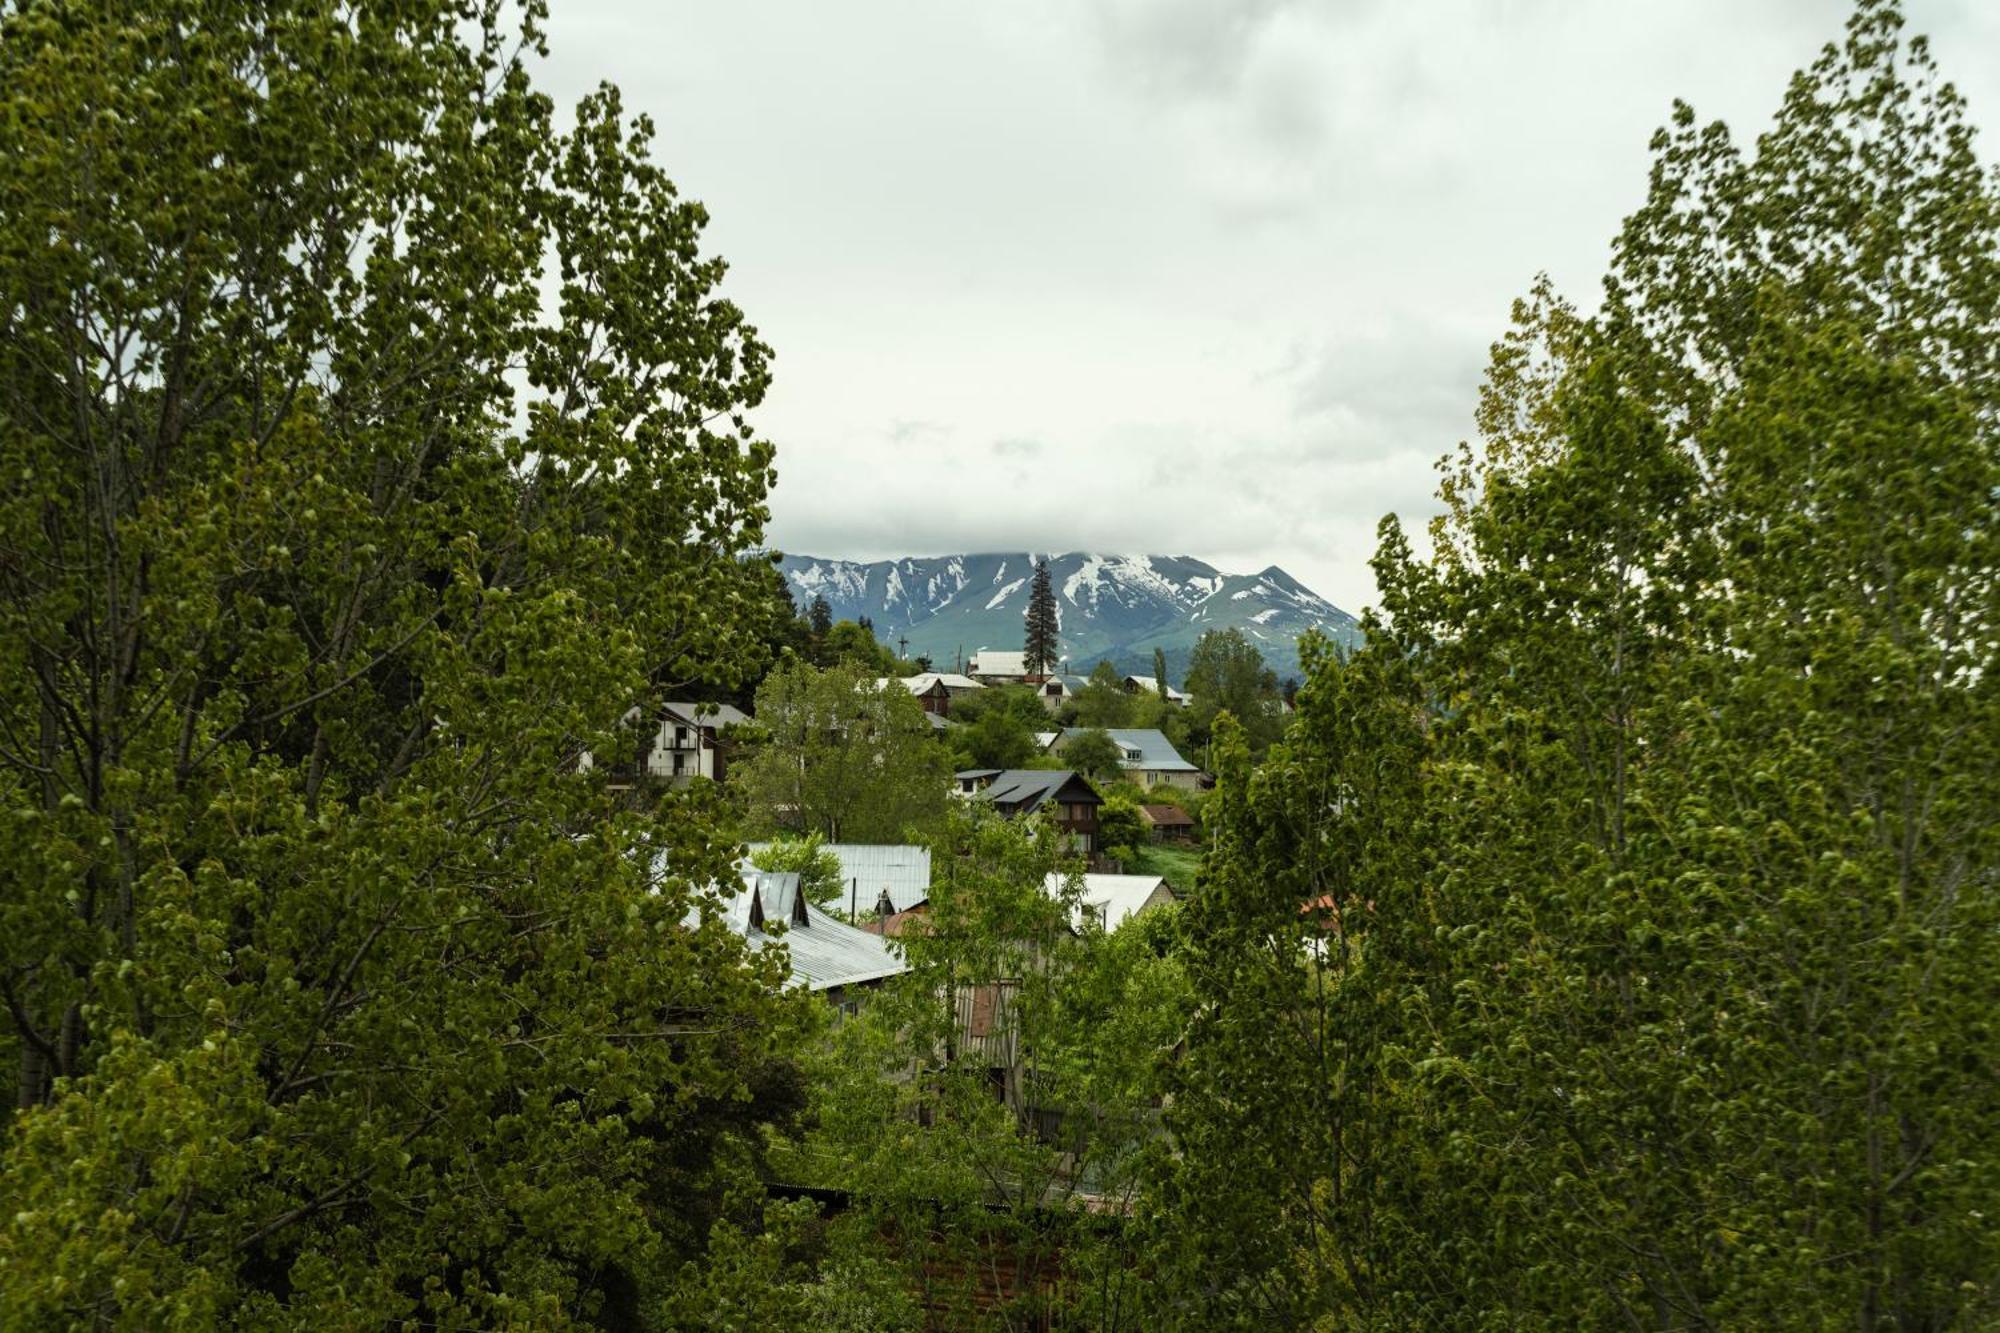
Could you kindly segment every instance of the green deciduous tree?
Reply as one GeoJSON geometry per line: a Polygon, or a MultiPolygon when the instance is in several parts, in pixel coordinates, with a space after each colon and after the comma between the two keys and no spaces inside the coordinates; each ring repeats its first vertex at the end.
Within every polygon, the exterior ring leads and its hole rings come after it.
{"type": "Polygon", "coordinates": [[[1054,726],[1036,691],[1029,686],[991,686],[953,700],[950,717],[957,726],[949,733],[959,768],[1020,768],[1030,763],[1041,752],[1036,737],[1054,726]]]}
{"type": "Polygon", "coordinates": [[[757,723],[762,735],[753,752],[731,767],[728,784],[744,807],[752,832],[819,835],[834,842],[896,842],[931,829],[946,807],[951,769],[949,752],[933,738],[930,722],[917,700],[897,682],[879,685],[873,669],[850,664],[819,670],[796,662],[774,670],[757,691],[757,723]]]}
{"type": "Polygon", "coordinates": [[[1060,757],[1066,765],[1096,781],[1116,781],[1123,777],[1123,750],[1103,728],[1089,728],[1063,738],[1060,744],[1060,757]]]}
{"type": "Polygon", "coordinates": [[[1125,690],[1122,677],[1109,661],[1100,661],[1075,697],[1075,725],[1090,728],[1109,728],[1124,727],[1131,724],[1135,698],[1125,690]]]}
{"type": "Polygon", "coordinates": [[[1098,812],[1098,844],[1114,857],[1127,858],[1147,841],[1147,827],[1140,816],[1139,802],[1134,796],[1121,792],[1106,797],[1098,812]]]}
{"type": "Polygon", "coordinates": [[[1186,989],[1171,950],[1171,908],[1106,935],[1081,920],[1081,882],[1071,877],[1052,895],[1046,880],[1075,865],[1059,832],[1044,818],[1007,820],[975,805],[955,813],[933,847],[934,878],[928,915],[903,937],[911,970],[871,998],[858,1019],[835,1030],[815,1080],[815,1129],[781,1162],[790,1177],[851,1191],[854,1208],[835,1227],[883,1239],[940,1326],[1140,1328],[1145,1307],[1123,1218],[1138,1189],[1140,1158],[1157,1136],[1153,1078],[1160,1052],[1171,1046],[1186,1015],[1186,989]],[[980,1310],[981,1289],[999,1297],[980,1310]]]}
{"type": "Polygon", "coordinates": [[[757,565],[772,454],[743,421],[766,387],[768,351],[717,288],[724,266],[699,250],[704,210],[677,197],[611,88],[590,94],[561,134],[518,58],[540,7],[266,5],[0,5],[0,967],[10,1102],[0,1194],[0,1306],[14,1326],[255,1327],[628,1323],[650,1277],[699,1236],[709,1154],[783,1105],[791,1004],[718,921],[687,911],[734,860],[726,818],[698,792],[633,813],[574,761],[636,744],[617,719],[690,684],[727,690],[760,665],[753,623],[769,595],[757,565]]]}
{"type": "Polygon", "coordinates": [[[854,662],[878,675],[897,674],[902,665],[889,648],[878,640],[872,630],[856,622],[842,620],[834,624],[824,633],[820,650],[823,665],[854,662]]]}
{"type": "Polygon", "coordinates": [[[2000,1246],[1983,1217],[2000,1181],[2000,1075],[1991,1059],[2000,994],[2000,688],[2000,455],[1994,355],[2000,332],[2000,201],[1971,154],[1959,106],[1892,5],[1866,0],[1840,42],[1796,81],[1752,156],[1681,107],[1657,143],[1651,194],[1620,235],[1603,312],[1585,319],[1541,287],[1497,351],[1481,411],[1482,441],[1450,469],[1434,558],[1416,560],[1391,522],[1376,565],[1386,616],[1346,668],[1314,652],[1295,730],[1253,779],[1233,746],[1208,824],[1216,844],[1187,931],[1199,1009],[1175,1097],[1178,1153],[1161,1175],[1162,1236],[1228,1243],[1222,1274],[1185,1270],[1171,1285],[1178,1310],[1207,1326],[1330,1319],[1386,1325],[1972,1328],[2000,1313],[2000,1246]]]}
{"type": "Polygon", "coordinates": [[[1195,746],[1206,746],[1217,716],[1226,711],[1235,716],[1244,729],[1254,755],[1261,755],[1283,730],[1277,678],[1255,646],[1237,628],[1204,631],[1191,653],[1184,686],[1192,701],[1186,710],[1188,738],[1195,746]]]}
{"type": "Polygon", "coordinates": [[[810,901],[822,907],[847,907],[847,886],[842,876],[842,864],[838,856],[824,846],[824,838],[814,831],[801,838],[783,837],[752,852],[751,861],[759,869],[776,872],[794,872],[800,874],[800,887],[810,901]]]}

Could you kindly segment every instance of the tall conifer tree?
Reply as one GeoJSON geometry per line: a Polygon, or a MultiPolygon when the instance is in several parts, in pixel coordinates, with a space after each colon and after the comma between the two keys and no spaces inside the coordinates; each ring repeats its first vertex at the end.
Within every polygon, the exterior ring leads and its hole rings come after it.
{"type": "Polygon", "coordinates": [[[1036,565],[1025,622],[1024,667],[1029,674],[1043,674],[1054,670],[1060,660],[1059,618],[1047,560],[1043,557],[1036,565]]]}

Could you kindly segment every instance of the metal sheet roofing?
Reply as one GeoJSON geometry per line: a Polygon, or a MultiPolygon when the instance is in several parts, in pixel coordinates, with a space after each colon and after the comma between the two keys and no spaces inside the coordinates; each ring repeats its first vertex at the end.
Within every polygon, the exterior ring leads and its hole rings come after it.
{"type": "MultiPolygon", "coordinates": [[[[1129,675],[1123,678],[1125,684],[1137,690],[1156,694],[1160,692],[1157,678],[1150,675],[1129,675]]],[[[1165,695],[1171,702],[1186,703],[1190,697],[1178,688],[1168,685],[1165,695]]]]}
{"type": "Polygon", "coordinates": [[[972,690],[986,688],[982,683],[964,674],[936,672],[924,672],[913,676],[900,678],[902,684],[914,694],[920,694],[928,690],[936,683],[941,683],[949,690],[972,690]]]}
{"type": "Polygon", "coordinates": [[[1026,674],[1025,652],[981,649],[973,655],[968,665],[968,674],[979,675],[1021,676],[1026,674]]]}
{"type": "MultiPolygon", "coordinates": [[[[1159,729],[1107,729],[1107,735],[1126,752],[1138,751],[1138,759],[1125,758],[1120,765],[1129,770],[1199,772],[1198,767],[1184,759],[1159,729]]],[[[1063,739],[1065,743],[1089,729],[1070,728],[1065,730],[1063,739]]]]}
{"type": "Polygon", "coordinates": [[[1081,783],[1095,797],[1096,793],[1080,775],[1071,770],[968,770],[955,775],[960,780],[991,776],[991,781],[977,794],[1000,805],[1012,806],[1031,811],[1038,809],[1071,782],[1081,783]]]}
{"type": "MultiPolygon", "coordinates": [[[[1173,895],[1164,878],[1152,875],[1096,874],[1082,874],[1083,887],[1079,908],[1097,918],[1108,933],[1150,908],[1174,901],[1173,895]]],[[[1045,888],[1051,897],[1059,896],[1064,878],[1061,874],[1052,873],[1046,877],[1045,888]]]]}
{"type": "Polygon", "coordinates": [[[799,897],[798,875],[794,872],[766,872],[744,865],[741,889],[725,903],[724,917],[731,928],[757,948],[781,942],[788,948],[791,973],[787,985],[818,991],[881,980],[909,970],[899,953],[881,936],[851,926],[799,897]]]}
{"type": "Polygon", "coordinates": [[[728,704],[717,704],[672,701],[662,704],[663,712],[691,725],[696,724],[718,728],[746,723],[751,720],[748,715],[728,704]]]}
{"type": "MultiPolygon", "coordinates": [[[[883,892],[887,891],[896,911],[905,911],[928,898],[931,881],[931,853],[928,847],[891,844],[833,844],[824,844],[822,849],[839,858],[844,889],[840,905],[855,901],[862,912],[872,910],[883,892]]],[[[770,843],[752,843],[749,849],[754,853],[768,847],[770,843]]]]}

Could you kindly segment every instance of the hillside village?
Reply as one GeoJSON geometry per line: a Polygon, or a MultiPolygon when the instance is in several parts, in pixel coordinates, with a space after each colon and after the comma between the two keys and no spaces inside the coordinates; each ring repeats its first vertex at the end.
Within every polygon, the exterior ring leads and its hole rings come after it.
{"type": "Polygon", "coordinates": [[[933,1333],[1799,1329],[1931,1333],[2000,1329],[2000,189],[1973,112],[1999,69],[1982,5],[1856,0],[1841,30],[1818,5],[1416,6],[1230,4],[645,6],[586,0],[93,4],[0,1],[0,1329],[933,1333]],[[1786,52],[1802,62],[1748,135],[1663,92],[1670,77],[1729,107],[1786,52]],[[1358,622],[1279,564],[1369,609],[1358,622]]]}
{"type": "MultiPolygon", "coordinates": [[[[1195,890],[1204,812],[1215,779],[1204,761],[1223,715],[1241,713],[1262,750],[1292,707],[1282,684],[1238,629],[1210,630],[1196,646],[1187,678],[1124,672],[1101,660],[1087,673],[1067,672],[1049,611],[1045,566],[1041,596],[1023,616],[1019,647],[978,646],[955,671],[895,659],[864,623],[832,620],[820,602],[786,628],[790,645],[742,706],[673,700],[612,779],[644,803],[656,792],[711,787],[732,803],[752,837],[738,883],[725,889],[722,920],[755,950],[781,949],[793,985],[850,1018],[956,929],[1003,895],[992,883],[977,897],[935,898],[955,844],[1003,836],[1017,850],[1035,847],[1046,868],[1010,882],[1034,885],[1072,952],[1136,929],[1195,890]]],[[[1035,1023],[1022,1018],[1018,960],[951,980],[949,1059],[1046,1143],[1062,1143],[1064,1118],[1085,1109],[1035,1075],[1035,1023]]],[[[1072,1170],[1060,1180],[1065,1193],[1095,1198],[1106,1181],[1072,1170]]]]}

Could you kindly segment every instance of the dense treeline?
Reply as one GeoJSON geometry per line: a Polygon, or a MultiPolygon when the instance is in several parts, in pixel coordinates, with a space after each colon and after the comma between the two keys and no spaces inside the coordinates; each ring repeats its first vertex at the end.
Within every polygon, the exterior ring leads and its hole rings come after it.
{"type": "Polygon", "coordinates": [[[1588,318],[1539,291],[1497,350],[1480,415],[1485,439],[1451,471],[1432,558],[1416,558],[1391,522],[1376,563],[1384,607],[1353,661],[1316,663],[1290,737],[1259,772],[1229,763],[1204,890],[1190,909],[1187,963],[1200,1009],[1174,1082],[1174,1156],[1155,1203],[1177,1320],[1198,1327],[1284,1325],[1974,1328],[2000,1321],[2000,1242],[1988,1218],[2000,1192],[2000,950],[2000,691],[2000,396],[2000,221],[1956,102],[1890,5],[1870,3],[1787,96],[1774,129],[1746,156],[1683,107],[1658,141],[1650,195],[1621,233],[1602,311],[1588,318]]]}
{"type": "Polygon", "coordinates": [[[8,1121],[0,1189],[0,1323],[9,1328],[631,1324],[661,1272],[704,1240],[722,1165],[755,1148],[757,1127],[803,1105],[798,1041],[806,1011],[712,914],[689,914],[701,886],[734,872],[731,828],[699,793],[634,812],[577,769],[578,754],[630,755],[626,713],[690,684],[728,691],[757,672],[774,579],[758,558],[772,453],[743,423],[768,383],[768,355],[698,248],[704,211],[677,198],[611,89],[586,97],[565,133],[520,63],[538,7],[199,3],[0,3],[0,966],[8,1121]]]}
{"type": "MultiPolygon", "coordinates": [[[[0,1149],[0,1326],[820,1328],[1980,1328],[2000,1313],[2000,191],[1977,163],[1961,105],[1887,0],[1864,0],[1750,152],[1677,107],[1592,314],[1538,285],[1494,349],[1472,444],[1450,459],[1425,554],[1385,522],[1364,647],[1312,646],[1294,718],[1242,636],[1204,638],[1185,710],[1100,672],[1060,722],[1165,728],[1217,769],[1194,891],[1106,934],[1057,829],[947,799],[950,764],[1050,763],[1033,738],[1052,718],[1031,690],[988,690],[936,730],[869,628],[794,607],[761,548],[773,452],[744,423],[766,388],[768,349],[716,288],[723,271],[611,89],[586,98],[567,133],[523,72],[541,8],[200,3],[171,12],[0,0],[0,1070],[13,1108],[0,1149]],[[839,908],[818,840],[928,840],[934,885],[900,945],[911,970],[839,1008],[794,991],[717,918],[745,831],[798,838],[762,853],[839,908]],[[636,799],[606,783],[668,697],[755,702],[728,785],[636,799]]],[[[1144,843],[1133,790],[1103,807],[1104,846],[1144,843]]],[[[1102,734],[1074,738],[1074,762],[1117,776],[1102,734]]]]}

